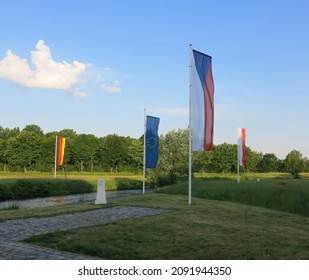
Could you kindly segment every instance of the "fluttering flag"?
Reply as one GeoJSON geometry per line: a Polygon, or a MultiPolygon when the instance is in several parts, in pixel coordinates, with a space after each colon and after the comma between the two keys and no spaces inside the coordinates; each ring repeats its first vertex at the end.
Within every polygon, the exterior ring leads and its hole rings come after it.
{"type": "Polygon", "coordinates": [[[57,140],[57,165],[60,166],[63,164],[64,152],[65,148],[66,138],[62,137],[59,136],[57,140]]]}
{"type": "Polygon", "coordinates": [[[146,125],[146,131],[145,135],[146,139],[145,138],[146,150],[145,168],[155,168],[157,164],[158,159],[159,145],[159,140],[158,131],[159,123],[160,119],[156,117],[151,116],[147,116],[146,125]]]}
{"type": "Polygon", "coordinates": [[[192,92],[191,101],[192,134],[192,151],[196,151],[213,150],[214,148],[213,140],[214,130],[214,84],[212,72],[212,57],[192,49],[192,61],[191,88],[192,92]]]}
{"type": "Polygon", "coordinates": [[[246,145],[245,140],[246,142],[246,130],[243,128],[237,128],[237,134],[238,152],[238,162],[239,166],[244,166],[246,163],[247,158],[246,145]]]}

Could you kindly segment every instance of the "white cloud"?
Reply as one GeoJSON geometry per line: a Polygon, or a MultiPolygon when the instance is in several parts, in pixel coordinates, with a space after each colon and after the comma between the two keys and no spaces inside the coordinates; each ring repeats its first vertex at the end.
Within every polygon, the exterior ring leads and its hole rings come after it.
{"type": "Polygon", "coordinates": [[[80,99],[83,99],[91,96],[92,94],[89,92],[82,91],[78,90],[75,90],[73,94],[73,97],[80,99]]]}
{"type": "Polygon", "coordinates": [[[122,88],[120,86],[120,81],[116,80],[115,82],[114,80],[114,86],[107,86],[106,84],[102,84],[100,85],[101,89],[102,89],[110,93],[114,93],[121,92],[122,90],[122,88]]]}
{"type": "Polygon", "coordinates": [[[6,56],[0,62],[0,78],[12,81],[27,87],[34,88],[61,89],[68,89],[79,82],[80,76],[86,69],[86,65],[77,61],[73,61],[71,64],[64,61],[62,62],[57,62],[53,60],[49,47],[45,45],[44,40],[39,40],[36,46],[36,50],[31,52],[31,60],[33,67],[28,63],[26,59],[23,59],[14,54],[11,50],[8,50],[6,56]]]}

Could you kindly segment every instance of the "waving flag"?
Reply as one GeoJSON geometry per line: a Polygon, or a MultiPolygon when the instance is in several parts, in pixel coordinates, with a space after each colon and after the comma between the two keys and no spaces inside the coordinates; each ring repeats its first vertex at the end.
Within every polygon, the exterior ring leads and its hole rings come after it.
{"type": "Polygon", "coordinates": [[[212,72],[212,57],[194,50],[192,50],[192,65],[191,88],[192,92],[191,101],[192,134],[192,151],[214,150],[213,140],[214,128],[214,84],[212,72]]]}
{"type": "Polygon", "coordinates": [[[160,118],[149,116],[147,116],[146,125],[146,136],[145,134],[146,140],[146,156],[145,167],[148,168],[155,168],[157,164],[158,159],[159,143],[158,130],[160,118]]]}
{"type": "Polygon", "coordinates": [[[237,135],[238,141],[237,139],[238,145],[238,160],[239,166],[244,166],[246,163],[247,158],[246,147],[245,140],[246,142],[246,130],[243,128],[238,128],[237,131],[237,135]]]}
{"type": "Polygon", "coordinates": [[[62,137],[59,136],[57,140],[57,165],[60,166],[63,164],[64,152],[65,148],[66,138],[62,137]]]}

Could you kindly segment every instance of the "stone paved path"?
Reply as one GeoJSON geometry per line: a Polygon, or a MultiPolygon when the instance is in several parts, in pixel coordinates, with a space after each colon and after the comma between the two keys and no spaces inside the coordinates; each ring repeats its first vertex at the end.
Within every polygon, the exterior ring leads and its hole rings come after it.
{"type": "Polygon", "coordinates": [[[108,208],[97,210],[68,214],[45,218],[35,218],[12,220],[0,222],[0,260],[5,259],[9,260],[18,259],[22,260],[41,259],[47,260],[50,259],[62,259],[60,260],[69,259],[95,259],[94,257],[84,256],[68,253],[33,245],[21,243],[20,241],[31,236],[61,230],[67,230],[73,228],[102,224],[109,222],[127,219],[160,214],[166,210],[162,209],[157,209],[140,207],[120,206],[118,207],[108,208]]]}

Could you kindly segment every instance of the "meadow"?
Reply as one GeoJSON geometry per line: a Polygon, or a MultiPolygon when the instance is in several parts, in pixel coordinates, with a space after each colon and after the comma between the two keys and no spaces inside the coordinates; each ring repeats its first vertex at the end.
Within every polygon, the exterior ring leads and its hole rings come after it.
{"type": "Polygon", "coordinates": [[[250,174],[238,184],[234,175],[220,176],[214,174],[203,178],[199,176],[193,180],[192,195],[192,205],[188,206],[187,187],[187,182],[180,183],[159,189],[149,194],[140,194],[109,200],[107,205],[99,206],[92,203],[80,203],[73,205],[67,205],[48,207],[41,209],[19,209],[0,211],[0,221],[8,219],[55,215],[121,205],[128,205],[161,208],[168,209],[165,213],[155,216],[128,220],[64,231],[60,231],[43,235],[32,237],[24,241],[61,250],[85,254],[104,259],[256,259],[287,259],[292,260],[309,259],[309,221],[308,208],[309,194],[308,177],[304,176],[300,179],[291,179],[285,174],[269,174],[263,177],[259,174],[250,174]]]}

